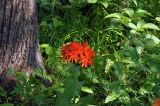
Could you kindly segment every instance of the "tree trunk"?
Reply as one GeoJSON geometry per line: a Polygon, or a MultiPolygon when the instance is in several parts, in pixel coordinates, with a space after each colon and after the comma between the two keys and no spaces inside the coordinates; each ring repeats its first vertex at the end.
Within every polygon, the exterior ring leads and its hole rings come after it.
{"type": "Polygon", "coordinates": [[[28,73],[30,73],[32,69],[38,68],[42,66],[42,61],[39,48],[39,44],[37,36],[36,37],[37,31],[37,23],[36,4],[36,0],[0,0],[0,76],[1,74],[0,79],[2,80],[6,79],[4,77],[4,73],[6,73],[6,69],[11,68],[12,68],[19,71],[24,71],[28,73]]]}

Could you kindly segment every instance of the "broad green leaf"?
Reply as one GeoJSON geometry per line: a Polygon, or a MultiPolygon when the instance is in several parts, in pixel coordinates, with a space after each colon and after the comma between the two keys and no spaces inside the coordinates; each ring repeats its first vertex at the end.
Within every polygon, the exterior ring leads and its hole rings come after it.
{"type": "Polygon", "coordinates": [[[105,17],[106,18],[116,18],[121,19],[121,14],[119,13],[112,13],[114,14],[110,14],[105,17]]]}
{"type": "Polygon", "coordinates": [[[108,1],[106,0],[101,0],[100,2],[106,9],[108,6],[108,1]]]}
{"type": "Polygon", "coordinates": [[[144,14],[149,15],[151,15],[145,10],[139,9],[135,12],[135,16],[138,17],[142,17],[146,15],[144,14]]]}
{"type": "Polygon", "coordinates": [[[49,44],[41,44],[40,46],[41,48],[45,48],[49,47],[49,44]]]}
{"type": "Polygon", "coordinates": [[[93,78],[92,80],[94,84],[99,83],[98,79],[97,78],[93,78]]]}
{"type": "Polygon", "coordinates": [[[154,48],[156,45],[153,39],[148,38],[144,40],[144,47],[150,49],[150,48],[154,48]]]}
{"type": "Polygon", "coordinates": [[[153,72],[160,72],[160,64],[156,63],[150,63],[150,70],[153,72]]]}
{"type": "Polygon", "coordinates": [[[77,79],[71,78],[67,78],[64,83],[64,88],[65,86],[64,93],[67,97],[71,99],[72,98],[79,95],[78,94],[78,93],[80,89],[81,85],[81,84],[77,79]]]}
{"type": "Polygon", "coordinates": [[[130,17],[132,17],[134,13],[134,10],[130,8],[125,8],[124,10],[123,8],[124,13],[125,13],[130,17]]]}
{"type": "Polygon", "coordinates": [[[137,59],[138,61],[140,57],[138,51],[137,52],[136,48],[126,45],[124,48],[123,53],[123,54],[132,58],[132,59],[137,61],[137,59]]]}
{"type": "Polygon", "coordinates": [[[115,93],[116,92],[113,92],[107,96],[105,100],[105,103],[108,103],[118,98],[120,95],[115,93]]]}
{"type": "Polygon", "coordinates": [[[160,43],[160,39],[153,35],[147,34],[146,33],[145,37],[150,39],[154,40],[155,43],[158,44],[160,43]]]}
{"type": "Polygon", "coordinates": [[[88,93],[92,93],[90,94],[94,93],[92,89],[84,86],[85,87],[81,87],[81,90],[88,93]]]}
{"type": "Polygon", "coordinates": [[[50,47],[45,48],[45,53],[48,55],[52,55],[53,51],[53,48],[49,46],[50,47]]]}
{"type": "Polygon", "coordinates": [[[74,66],[69,69],[70,73],[70,77],[69,75],[68,78],[65,79],[64,84],[64,93],[65,97],[66,97],[71,100],[73,97],[78,96],[78,93],[82,85],[82,84],[83,83],[79,82],[78,77],[80,74],[79,70],[80,70],[78,66],[74,66]]]}
{"type": "Polygon", "coordinates": [[[137,22],[137,30],[142,31],[143,29],[144,23],[145,25],[144,21],[141,20],[137,22]]]}
{"type": "Polygon", "coordinates": [[[123,16],[121,20],[121,23],[125,25],[127,28],[128,26],[128,24],[132,21],[127,17],[123,16]]]}
{"type": "Polygon", "coordinates": [[[128,26],[133,29],[137,30],[136,24],[135,26],[133,23],[129,23],[128,26]]]}
{"type": "Polygon", "coordinates": [[[96,3],[98,1],[96,0],[87,0],[88,3],[96,3]]]}
{"type": "Polygon", "coordinates": [[[147,29],[151,29],[160,30],[158,26],[152,23],[148,23],[144,25],[143,28],[147,29]]]}

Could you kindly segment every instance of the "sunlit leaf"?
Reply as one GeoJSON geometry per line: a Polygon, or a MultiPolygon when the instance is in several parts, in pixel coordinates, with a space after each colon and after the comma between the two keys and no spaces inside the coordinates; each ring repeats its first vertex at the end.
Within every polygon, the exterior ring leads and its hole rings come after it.
{"type": "Polygon", "coordinates": [[[106,18],[119,18],[120,19],[121,18],[121,14],[119,13],[112,13],[114,14],[110,14],[105,17],[106,18]]]}
{"type": "Polygon", "coordinates": [[[137,30],[141,31],[142,29],[143,31],[143,27],[145,23],[143,23],[145,22],[141,20],[137,22],[137,30]]]}
{"type": "Polygon", "coordinates": [[[152,23],[148,23],[144,25],[143,28],[150,29],[160,30],[158,26],[152,23]]]}
{"type": "Polygon", "coordinates": [[[110,93],[107,97],[106,96],[105,103],[108,103],[118,98],[120,95],[115,93],[116,92],[114,92],[110,93]]]}
{"type": "Polygon", "coordinates": [[[126,8],[122,10],[130,17],[132,17],[134,13],[134,10],[130,8],[126,8]]]}
{"type": "Polygon", "coordinates": [[[151,39],[157,44],[159,44],[160,43],[160,39],[157,37],[153,35],[147,34],[146,33],[145,37],[151,39]]]}
{"type": "Polygon", "coordinates": [[[81,90],[88,93],[94,93],[92,89],[85,86],[84,86],[80,88],[82,89],[81,90]]]}
{"type": "Polygon", "coordinates": [[[136,11],[135,10],[134,18],[139,19],[137,18],[146,17],[148,15],[150,15],[150,13],[145,10],[139,9],[136,11]]]}
{"type": "Polygon", "coordinates": [[[156,19],[155,17],[156,21],[160,22],[160,17],[156,17],[156,19]]]}
{"type": "Polygon", "coordinates": [[[100,2],[106,9],[108,6],[108,1],[106,0],[101,0],[100,2]]]}
{"type": "Polygon", "coordinates": [[[41,44],[40,46],[41,48],[45,48],[49,47],[49,44],[41,44]]]}
{"type": "Polygon", "coordinates": [[[48,55],[52,55],[53,51],[53,48],[49,46],[50,47],[45,48],[45,53],[48,55]]]}
{"type": "Polygon", "coordinates": [[[96,0],[87,0],[88,3],[96,3],[98,1],[96,0]]]}
{"type": "Polygon", "coordinates": [[[128,26],[133,29],[137,30],[136,24],[135,26],[133,23],[129,23],[128,26]]]}

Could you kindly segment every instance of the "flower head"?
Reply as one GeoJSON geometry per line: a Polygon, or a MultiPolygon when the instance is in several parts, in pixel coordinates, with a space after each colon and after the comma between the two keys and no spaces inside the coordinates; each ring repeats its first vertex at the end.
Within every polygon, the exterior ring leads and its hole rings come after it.
{"type": "Polygon", "coordinates": [[[72,42],[68,44],[67,44],[62,47],[62,57],[64,61],[74,62],[77,63],[81,64],[82,67],[86,67],[94,65],[93,64],[93,59],[95,55],[95,52],[89,47],[87,42],[86,42],[83,44],[76,42],[72,42]]]}
{"type": "Polygon", "coordinates": [[[95,55],[95,52],[90,48],[89,47],[87,42],[86,42],[82,45],[83,49],[83,50],[80,55],[81,59],[82,68],[83,67],[91,66],[93,63],[93,59],[95,55]]]}

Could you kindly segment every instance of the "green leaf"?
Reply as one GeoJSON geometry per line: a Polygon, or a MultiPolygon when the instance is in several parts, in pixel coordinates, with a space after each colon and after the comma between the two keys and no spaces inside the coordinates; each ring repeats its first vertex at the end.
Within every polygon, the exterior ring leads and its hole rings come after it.
{"type": "Polygon", "coordinates": [[[116,18],[121,19],[121,14],[119,13],[112,13],[114,14],[110,14],[105,17],[106,18],[116,18]]]}
{"type": "Polygon", "coordinates": [[[41,44],[40,46],[41,48],[45,48],[49,47],[49,44],[41,44]]]}
{"type": "Polygon", "coordinates": [[[143,28],[147,29],[151,29],[160,30],[158,26],[152,23],[148,23],[144,25],[143,28]]]}
{"type": "Polygon", "coordinates": [[[150,49],[155,47],[156,45],[153,39],[148,38],[144,40],[144,47],[150,49]]]}
{"type": "Polygon", "coordinates": [[[145,22],[141,20],[137,22],[137,30],[142,31],[143,31],[143,27],[145,23],[145,22]]]}
{"type": "Polygon", "coordinates": [[[135,26],[133,23],[129,23],[128,26],[133,29],[137,30],[136,24],[135,26]]]}
{"type": "Polygon", "coordinates": [[[156,17],[155,20],[159,22],[160,22],[160,17],[156,17]]]}
{"type": "Polygon", "coordinates": [[[153,72],[160,72],[160,64],[156,63],[150,63],[150,70],[153,72]]]}
{"type": "Polygon", "coordinates": [[[72,98],[78,95],[79,89],[80,91],[81,84],[77,79],[71,78],[67,78],[64,83],[64,88],[65,86],[64,93],[68,98],[72,98]]]}
{"type": "Polygon", "coordinates": [[[116,92],[113,92],[107,96],[105,100],[105,103],[108,103],[118,98],[120,95],[115,93],[116,92]]]}
{"type": "Polygon", "coordinates": [[[136,0],[132,0],[136,6],[137,6],[137,1],[136,0]]]}
{"type": "Polygon", "coordinates": [[[134,13],[134,10],[130,8],[125,8],[124,10],[123,8],[124,13],[125,13],[130,17],[132,17],[134,13]]]}
{"type": "Polygon", "coordinates": [[[88,93],[92,93],[90,94],[94,93],[92,89],[84,86],[80,88],[82,89],[81,90],[88,93]]]}
{"type": "Polygon", "coordinates": [[[106,9],[108,6],[108,1],[106,0],[101,0],[100,2],[106,9]]]}
{"type": "Polygon", "coordinates": [[[130,33],[134,35],[138,32],[134,29],[131,29],[130,32],[130,33]]]}
{"type": "Polygon", "coordinates": [[[128,25],[131,21],[128,17],[124,17],[124,15],[121,20],[121,23],[128,27],[128,25]]]}
{"type": "Polygon", "coordinates": [[[122,51],[124,55],[131,57],[132,59],[137,61],[137,59],[138,61],[140,57],[138,52],[136,48],[126,45],[124,48],[124,50],[122,51]]]}
{"type": "Polygon", "coordinates": [[[134,18],[140,17],[144,17],[146,15],[151,15],[145,10],[139,9],[135,12],[135,16],[137,16],[134,18]]]}
{"type": "Polygon", "coordinates": [[[160,39],[153,35],[147,34],[146,33],[145,38],[153,39],[152,40],[157,44],[159,44],[160,43],[160,39]]]}
{"type": "Polygon", "coordinates": [[[98,1],[96,0],[87,0],[88,3],[96,3],[98,1]]]}
{"type": "Polygon", "coordinates": [[[122,66],[119,62],[115,62],[113,65],[113,67],[115,71],[114,70],[115,76],[119,79],[121,79],[123,72],[122,73],[123,68],[122,70],[122,66]]]}
{"type": "Polygon", "coordinates": [[[98,79],[97,78],[93,78],[92,81],[94,84],[99,83],[98,79]]]}
{"type": "Polygon", "coordinates": [[[52,55],[53,53],[53,49],[50,45],[49,47],[45,48],[45,53],[48,55],[52,55]]]}

